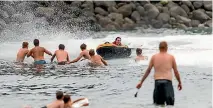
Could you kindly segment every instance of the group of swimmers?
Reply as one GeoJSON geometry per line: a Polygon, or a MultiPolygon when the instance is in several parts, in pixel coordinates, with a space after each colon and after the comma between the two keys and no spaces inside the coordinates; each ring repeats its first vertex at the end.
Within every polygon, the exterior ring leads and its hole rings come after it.
{"type": "MultiPolygon", "coordinates": [[[[40,47],[39,44],[39,40],[35,38],[33,42],[35,47],[30,50],[28,50],[28,42],[23,42],[22,44],[22,48],[18,51],[16,61],[19,62],[23,62],[25,58],[25,56],[34,58],[34,63],[35,65],[39,65],[46,64],[46,62],[44,59],[44,53],[48,54],[49,55],[53,57],[51,57],[51,61],[52,63],[55,57],[56,57],[58,66],[59,65],[63,65],[77,62],[82,59],[81,58],[90,60],[90,65],[93,66],[107,66],[107,62],[99,55],[96,55],[94,49],[87,50],[87,45],[85,44],[81,44],[80,47],[81,51],[82,51],[77,58],[71,61],[70,60],[69,55],[67,51],[65,51],[65,47],[63,44],[59,44],[58,48],[59,49],[55,51],[53,55],[50,51],[49,51],[43,47],[40,47]]],[[[137,56],[135,60],[137,61],[142,60],[144,60],[144,56],[140,55],[142,54],[142,49],[138,48],[137,47],[136,52],[137,56]]],[[[123,46],[121,43],[121,38],[119,37],[118,36],[112,44],[115,46],[123,46]]]]}
{"type": "MultiPolygon", "coordinates": [[[[168,48],[167,42],[166,41],[162,41],[159,45],[159,53],[156,54],[151,57],[148,67],[144,75],[141,80],[137,85],[136,88],[140,89],[143,83],[150,73],[153,67],[154,67],[154,74],[155,86],[153,94],[153,103],[157,105],[164,105],[165,103],[168,105],[174,105],[175,99],[172,81],[172,69],[178,82],[178,90],[182,90],[182,85],[179,73],[177,67],[175,57],[167,52],[168,48]]],[[[60,64],[73,63],[78,61],[83,57],[86,59],[88,59],[93,63],[97,65],[101,65],[102,64],[107,65],[106,61],[102,59],[102,57],[98,55],[95,55],[95,53],[93,49],[92,49],[88,51],[86,49],[86,45],[82,44],[80,47],[82,51],[79,56],[79,57],[71,61],[69,61],[69,57],[67,52],[63,50],[65,49],[64,45],[60,44],[59,46],[59,50],[55,51],[54,55],[50,52],[44,48],[43,47],[39,47],[39,40],[35,38],[34,43],[35,47],[29,51],[28,50],[28,43],[26,42],[23,43],[23,47],[19,52],[17,56],[17,61],[23,61],[26,54],[28,58],[30,56],[34,58],[36,64],[41,64],[45,63],[43,55],[44,55],[44,52],[48,54],[52,56],[52,57],[51,60],[52,62],[55,56],[56,56],[59,65],[60,64]]],[[[136,50],[137,58],[136,56],[135,61],[145,60],[147,58],[141,55],[142,51],[142,49],[138,48],[136,50]]],[[[120,42],[121,38],[116,38],[115,43],[114,41],[115,46],[116,44],[120,45],[122,44],[117,44],[120,42]]],[[[64,108],[62,107],[56,106],[54,107],[46,107],[49,108],[64,108]]],[[[51,104],[49,105],[54,105],[58,102],[57,106],[61,102],[57,101],[55,104],[51,104]]],[[[65,104],[67,103],[64,100],[65,104]]]]}

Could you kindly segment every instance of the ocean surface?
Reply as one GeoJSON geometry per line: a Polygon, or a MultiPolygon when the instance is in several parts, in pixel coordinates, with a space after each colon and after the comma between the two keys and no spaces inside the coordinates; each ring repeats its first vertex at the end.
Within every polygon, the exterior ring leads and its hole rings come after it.
{"type": "Polygon", "coordinates": [[[173,77],[173,85],[175,92],[175,104],[174,108],[212,108],[212,34],[194,33],[177,30],[163,29],[158,30],[154,29],[139,29],[132,31],[106,32],[100,32],[96,33],[92,32],[78,31],[72,33],[61,30],[33,30],[20,33],[6,31],[1,34],[0,45],[0,104],[1,108],[21,108],[27,105],[32,106],[32,108],[39,108],[55,100],[55,94],[57,90],[63,90],[66,94],[70,94],[73,100],[83,97],[88,97],[90,104],[87,108],[157,108],[152,104],[153,88],[154,90],[153,70],[144,83],[138,94],[137,98],[134,97],[135,92],[137,91],[136,86],[144,73],[145,68],[146,69],[152,55],[158,52],[158,46],[160,41],[164,40],[168,42],[168,53],[172,54],[175,56],[183,85],[182,91],[177,91],[177,80],[173,77]],[[122,37],[122,43],[128,45],[132,50],[131,57],[127,58],[107,60],[109,66],[100,68],[92,68],[87,66],[84,62],[80,62],[69,65],[62,66],[58,66],[54,64],[50,64],[50,56],[45,55],[45,59],[48,63],[45,68],[41,73],[36,73],[35,69],[32,65],[33,58],[26,58],[25,65],[15,64],[16,54],[24,40],[29,42],[29,48],[33,48],[33,42],[34,38],[40,39],[40,45],[53,52],[58,49],[58,44],[64,44],[66,49],[69,53],[71,60],[77,57],[80,51],[80,45],[83,43],[87,44],[87,49],[96,49],[97,46],[107,41],[111,42],[118,36],[122,37]],[[148,56],[148,60],[137,63],[134,62],[135,55],[135,48],[139,47],[143,49],[143,55],[148,56]]]}

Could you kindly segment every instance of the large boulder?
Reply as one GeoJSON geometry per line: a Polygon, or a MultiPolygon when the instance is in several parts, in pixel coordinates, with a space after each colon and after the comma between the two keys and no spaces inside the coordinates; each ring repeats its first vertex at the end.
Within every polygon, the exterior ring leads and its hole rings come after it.
{"type": "Polygon", "coordinates": [[[78,7],[80,7],[82,3],[81,1],[73,1],[71,4],[71,6],[78,7]]]}
{"type": "Polygon", "coordinates": [[[152,27],[154,28],[158,28],[156,29],[162,28],[163,24],[164,23],[160,20],[158,20],[152,19],[152,27]]]}
{"type": "Polygon", "coordinates": [[[206,11],[206,13],[208,16],[212,18],[212,11],[206,11]]]}
{"type": "Polygon", "coordinates": [[[109,15],[108,14],[108,12],[103,9],[99,7],[96,7],[95,9],[95,13],[105,16],[109,15]]]}
{"type": "Polygon", "coordinates": [[[4,7],[3,5],[1,9],[7,12],[9,16],[11,16],[16,13],[16,11],[12,6],[5,4],[4,7]]]}
{"type": "Polygon", "coordinates": [[[170,8],[170,14],[172,17],[176,17],[178,15],[186,17],[188,17],[187,13],[179,6],[175,6],[175,7],[170,8]]]}
{"type": "Polygon", "coordinates": [[[140,4],[143,6],[150,3],[150,1],[148,0],[142,0],[144,1],[140,1],[140,4]]]}
{"type": "Polygon", "coordinates": [[[212,1],[203,1],[204,7],[206,10],[212,11],[212,1]]]}
{"type": "Polygon", "coordinates": [[[198,20],[202,23],[208,20],[209,19],[211,18],[202,11],[200,10],[196,10],[194,11],[193,12],[193,19],[198,20]]]}
{"type": "Polygon", "coordinates": [[[190,10],[187,5],[183,4],[182,6],[181,4],[181,8],[183,8],[187,14],[191,11],[190,10]]]}
{"type": "Polygon", "coordinates": [[[132,24],[134,24],[134,21],[133,21],[127,17],[124,18],[125,23],[132,24]]]}
{"type": "Polygon", "coordinates": [[[160,13],[157,18],[157,20],[161,20],[165,25],[166,22],[167,24],[170,19],[170,15],[167,13],[160,13]]]}
{"type": "Polygon", "coordinates": [[[139,12],[140,16],[144,16],[145,15],[145,11],[143,7],[141,6],[137,6],[136,10],[139,12]]]}
{"type": "Polygon", "coordinates": [[[134,29],[135,25],[136,24],[125,23],[122,25],[122,29],[125,30],[130,30],[134,29]]]}
{"type": "Polygon", "coordinates": [[[194,10],[194,6],[192,4],[190,0],[182,0],[182,3],[186,5],[194,10]]]}
{"type": "Polygon", "coordinates": [[[132,5],[128,4],[123,6],[119,8],[118,9],[118,13],[124,14],[122,15],[125,17],[130,16],[132,12],[132,5]]]}
{"type": "Polygon", "coordinates": [[[205,22],[205,26],[210,27],[212,27],[212,20],[209,20],[205,22]]]}
{"type": "Polygon", "coordinates": [[[160,12],[159,11],[154,5],[150,4],[146,4],[144,7],[146,16],[150,19],[155,19],[158,15],[160,12]]]}
{"type": "Polygon", "coordinates": [[[185,25],[190,26],[191,26],[191,19],[189,19],[185,17],[181,16],[178,15],[176,18],[177,20],[183,22],[185,25]]]}
{"type": "Polygon", "coordinates": [[[163,7],[162,9],[162,13],[165,13],[170,14],[168,7],[163,7]]]}
{"type": "Polygon", "coordinates": [[[202,8],[203,2],[204,1],[194,1],[193,4],[196,9],[200,8],[201,6],[202,8]]]}
{"type": "Polygon", "coordinates": [[[118,12],[118,9],[113,6],[109,6],[111,7],[108,7],[107,11],[108,9],[108,12],[112,13],[110,12],[118,12]]]}
{"type": "Polygon", "coordinates": [[[110,31],[111,31],[114,30],[112,31],[116,30],[116,26],[112,24],[107,24],[104,28],[103,30],[110,31]]]}
{"type": "Polygon", "coordinates": [[[93,1],[86,1],[80,6],[83,8],[84,12],[85,10],[88,11],[94,12],[94,6],[93,1]]]}
{"type": "Polygon", "coordinates": [[[177,6],[179,5],[171,1],[169,1],[167,5],[167,6],[169,9],[173,7],[177,6]]]}
{"type": "Polygon", "coordinates": [[[135,22],[139,22],[140,20],[140,15],[138,11],[134,11],[131,15],[131,19],[135,21],[135,22]]]}
{"type": "Polygon", "coordinates": [[[118,13],[110,13],[108,16],[110,19],[120,25],[122,25],[124,21],[123,16],[122,14],[118,13]]]}
{"type": "Polygon", "coordinates": [[[200,22],[199,20],[191,20],[191,26],[194,27],[199,27],[197,26],[201,23],[200,22]]]}
{"type": "Polygon", "coordinates": [[[116,5],[116,2],[114,1],[94,1],[95,5],[98,6],[102,6],[108,8],[108,7],[112,7],[116,5]]]}
{"type": "Polygon", "coordinates": [[[99,22],[99,24],[103,27],[104,27],[108,24],[112,23],[111,19],[108,17],[100,17],[99,22]]]}

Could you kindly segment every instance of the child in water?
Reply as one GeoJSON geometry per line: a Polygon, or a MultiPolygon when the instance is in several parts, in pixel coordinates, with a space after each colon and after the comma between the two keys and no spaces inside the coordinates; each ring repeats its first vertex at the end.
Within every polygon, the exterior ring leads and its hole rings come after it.
{"type": "Polygon", "coordinates": [[[137,48],[136,51],[137,58],[136,56],[135,61],[138,62],[142,60],[148,60],[148,57],[147,56],[143,56],[142,53],[142,49],[141,48],[137,48]]]}

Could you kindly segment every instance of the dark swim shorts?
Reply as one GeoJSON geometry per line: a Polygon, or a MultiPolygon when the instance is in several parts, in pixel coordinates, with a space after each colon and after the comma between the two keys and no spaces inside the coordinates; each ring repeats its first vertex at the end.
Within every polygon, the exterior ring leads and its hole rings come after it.
{"type": "Polygon", "coordinates": [[[166,105],[174,105],[174,99],[175,101],[174,96],[174,92],[173,88],[172,83],[170,80],[166,80],[162,79],[163,80],[155,80],[155,87],[153,95],[153,98],[154,104],[159,105],[165,105],[166,102],[166,105]]]}
{"type": "Polygon", "coordinates": [[[63,62],[58,62],[58,65],[65,65],[66,63],[66,61],[61,61],[63,62]]]}
{"type": "Polygon", "coordinates": [[[47,108],[45,105],[44,107],[40,107],[43,108],[47,108]]]}
{"type": "Polygon", "coordinates": [[[46,61],[44,60],[37,60],[33,62],[35,63],[33,64],[37,65],[46,64],[46,61]]]}

